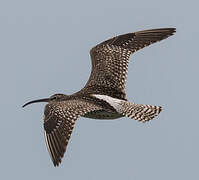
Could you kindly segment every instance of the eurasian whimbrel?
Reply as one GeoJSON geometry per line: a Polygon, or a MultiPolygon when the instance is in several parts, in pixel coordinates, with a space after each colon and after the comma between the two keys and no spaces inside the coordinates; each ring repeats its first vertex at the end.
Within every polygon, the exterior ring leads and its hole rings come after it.
{"type": "Polygon", "coordinates": [[[131,54],[149,45],[167,38],[175,33],[175,28],[164,28],[160,29],[156,29],[140,31],[134,33],[130,33],[114,37],[99,44],[91,49],[90,53],[92,61],[92,71],[89,80],[83,89],[71,95],[57,94],[45,99],[31,101],[23,105],[23,108],[29,104],[39,102],[45,102],[49,103],[45,106],[44,115],[44,130],[45,138],[48,150],[54,165],[54,166],[58,166],[66,150],[66,147],[70,138],[76,119],[81,116],[89,118],[102,119],[114,119],[126,116],[139,121],[144,122],[151,120],[161,112],[161,107],[149,105],[137,104],[127,101],[126,96],[125,89],[127,74],[129,58],[131,54]]]}

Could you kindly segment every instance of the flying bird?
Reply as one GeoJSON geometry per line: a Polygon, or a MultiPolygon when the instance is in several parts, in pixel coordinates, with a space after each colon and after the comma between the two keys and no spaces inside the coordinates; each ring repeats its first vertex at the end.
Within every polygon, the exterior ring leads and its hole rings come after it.
{"type": "Polygon", "coordinates": [[[126,97],[125,89],[127,76],[128,66],[130,55],[143,48],[157,42],[167,38],[176,32],[175,28],[163,28],[159,29],[154,29],[135,32],[117,36],[107,40],[97,45],[90,50],[90,54],[92,63],[92,70],[88,81],[83,89],[71,95],[59,94],[55,94],[48,98],[31,101],[23,105],[23,107],[33,103],[41,102],[45,102],[49,103],[45,106],[44,115],[44,133],[47,147],[54,166],[58,166],[60,164],[66,150],[67,145],[73,130],[76,121],[80,116],[88,118],[99,119],[114,119],[126,116],[127,117],[143,122],[151,120],[161,112],[162,108],[158,106],[139,104],[133,102],[129,102],[126,97]]]}

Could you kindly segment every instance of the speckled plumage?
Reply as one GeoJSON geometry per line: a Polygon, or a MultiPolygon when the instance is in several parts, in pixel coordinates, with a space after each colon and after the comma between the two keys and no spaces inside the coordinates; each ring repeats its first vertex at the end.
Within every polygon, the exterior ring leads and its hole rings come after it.
{"type": "Polygon", "coordinates": [[[141,31],[133,33],[130,33],[114,37],[99,44],[91,49],[90,53],[92,61],[92,69],[90,77],[88,81],[83,89],[71,95],[56,94],[46,99],[37,100],[26,103],[23,107],[29,104],[37,102],[48,102],[45,108],[44,115],[44,131],[47,147],[54,165],[54,166],[58,166],[66,150],[66,147],[70,138],[76,119],[81,116],[89,118],[100,119],[113,119],[125,116],[144,122],[151,120],[160,113],[162,107],[132,103],[127,101],[125,91],[129,59],[131,54],[151,44],[167,38],[175,33],[175,28],[164,28],[162,29],[156,29],[141,31]]]}
{"type": "Polygon", "coordinates": [[[83,116],[84,114],[89,112],[92,111],[99,110],[102,108],[101,107],[93,103],[80,100],[69,100],[65,101],[61,101],[56,103],[50,103],[46,105],[44,115],[44,120],[45,138],[49,153],[54,164],[56,166],[60,163],[66,149],[66,147],[70,138],[76,120],[79,116],[83,116]]]}
{"type": "Polygon", "coordinates": [[[174,34],[175,30],[174,28],[166,28],[162,29],[156,29],[134,32],[136,33],[130,33],[114,37],[110,39],[103,42],[91,49],[90,53],[92,61],[92,69],[90,77],[86,85],[82,90],[86,92],[90,91],[94,94],[102,93],[102,89],[105,89],[103,94],[112,96],[112,97],[124,99],[126,98],[125,89],[127,76],[128,66],[129,59],[131,54],[141,49],[154,43],[162,40],[174,34]],[[98,92],[98,88],[100,89],[98,92]]]}

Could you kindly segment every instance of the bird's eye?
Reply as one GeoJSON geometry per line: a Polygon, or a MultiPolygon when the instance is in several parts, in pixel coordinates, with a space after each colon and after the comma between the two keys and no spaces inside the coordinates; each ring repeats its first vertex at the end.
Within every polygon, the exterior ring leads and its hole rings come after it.
{"type": "Polygon", "coordinates": [[[53,99],[51,100],[56,100],[58,98],[55,96],[51,98],[53,99]]]}

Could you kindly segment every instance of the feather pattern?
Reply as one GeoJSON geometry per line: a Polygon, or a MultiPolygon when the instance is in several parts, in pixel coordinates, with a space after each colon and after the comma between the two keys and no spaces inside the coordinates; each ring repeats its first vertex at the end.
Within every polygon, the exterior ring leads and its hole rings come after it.
{"type": "Polygon", "coordinates": [[[161,29],[156,29],[140,31],[126,34],[114,37],[99,44],[91,49],[90,53],[92,61],[92,69],[90,77],[86,85],[81,91],[88,92],[94,94],[99,94],[98,88],[102,89],[103,88],[107,90],[103,94],[111,96],[117,98],[122,99],[126,99],[126,95],[125,90],[127,75],[129,59],[131,54],[143,48],[161,40],[165,39],[174,34],[176,28],[163,28],[161,29]]]}
{"type": "Polygon", "coordinates": [[[123,115],[128,117],[139,121],[144,122],[151,120],[155,117],[162,111],[162,107],[158,106],[149,105],[139,104],[132,103],[127,101],[123,101],[121,105],[121,107],[119,111],[123,115]]]}
{"type": "Polygon", "coordinates": [[[161,107],[157,106],[138,104],[128,102],[126,98],[126,93],[125,91],[128,67],[129,59],[131,54],[149,45],[162,40],[174,34],[176,28],[164,28],[160,29],[156,29],[140,31],[126,34],[114,37],[103,42],[92,48],[90,52],[92,63],[92,70],[88,81],[83,89],[71,95],[60,94],[56,94],[48,98],[31,101],[23,105],[23,107],[33,103],[42,102],[49,102],[45,107],[44,114],[44,134],[47,147],[54,166],[58,166],[60,164],[66,150],[67,145],[71,136],[77,118],[81,116],[89,118],[100,119],[114,119],[126,116],[144,122],[151,120],[161,112],[161,107]]]}
{"type": "Polygon", "coordinates": [[[74,127],[76,119],[80,116],[82,116],[87,113],[90,112],[102,109],[100,106],[85,101],[77,100],[67,100],[69,101],[65,101],[50,103],[46,105],[44,115],[45,113],[44,120],[44,127],[45,131],[44,133],[46,141],[46,144],[51,158],[53,162],[54,166],[58,166],[61,161],[62,157],[63,157],[66,150],[66,148],[74,127]]]}

